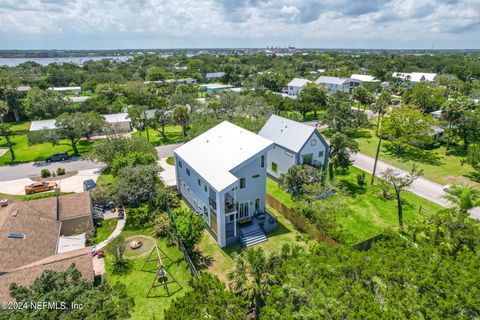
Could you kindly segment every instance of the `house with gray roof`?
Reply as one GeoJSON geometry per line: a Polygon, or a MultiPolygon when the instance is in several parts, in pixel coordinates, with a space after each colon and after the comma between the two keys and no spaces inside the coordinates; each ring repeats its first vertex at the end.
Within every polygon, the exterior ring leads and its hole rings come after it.
{"type": "Polygon", "coordinates": [[[269,150],[267,156],[267,173],[278,178],[282,173],[286,173],[292,165],[310,165],[322,168],[325,173],[328,163],[329,145],[316,128],[305,124],[275,115],[272,115],[260,131],[259,135],[272,141],[275,143],[273,149],[269,150]]]}
{"type": "Polygon", "coordinates": [[[339,92],[351,93],[354,87],[360,85],[360,81],[348,78],[343,78],[327,76],[320,76],[314,83],[325,86],[332,94],[341,91],[339,92]]]}

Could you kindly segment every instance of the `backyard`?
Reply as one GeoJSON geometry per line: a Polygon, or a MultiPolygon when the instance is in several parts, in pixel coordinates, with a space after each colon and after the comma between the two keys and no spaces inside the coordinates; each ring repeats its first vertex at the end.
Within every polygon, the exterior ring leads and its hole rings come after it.
{"type": "MultiPolygon", "coordinates": [[[[148,130],[150,141],[154,146],[183,142],[182,131],[181,126],[166,125],[165,128],[165,134],[167,138],[167,142],[164,144],[163,139],[160,133],[150,128],[148,130]]],[[[146,138],[146,131],[137,131],[133,133],[132,132],[132,136],[140,136],[146,138]]]]}
{"type": "MultiPolygon", "coordinates": [[[[479,185],[468,178],[474,169],[468,165],[460,165],[463,158],[464,152],[461,146],[452,146],[449,156],[445,155],[446,150],[444,145],[432,150],[422,150],[418,149],[407,151],[401,156],[394,152],[391,143],[383,140],[379,159],[405,170],[411,169],[411,163],[416,162],[424,171],[424,177],[443,185],[457,183],[466,183],[474,185],[479,185]]],[[[363,130],[356,140],[359,144],[360,152],[369,156],[375,157],[378,141],[378,137],[375,135],[374,130],[363,130]]]]}
{"type": "Polygon", "coordinates": [[[102,225],[101,226],[96,228],[96,232],[95,237],[92,238],[94,244],[96,244],[100,243],[108,238],[114,230],[117,224],[117,219],[108,219],[102,221],[102,225]]]}
{"type": "MultiPolygon", "coordinates": [[[[381,189],[377,186],[372,186],[368,184],[364,187],[358,187],[356,179],[356,175],[364,172],[359,169],[351,167],[348,174],[343,175],[337,173],[336,178],[339,181],[344,181],[350,191],[347,196],[347,200],[351,205],[350,213],[346,216],[337,217],[338,223],[343,227],[344,233],[342,237],[341,242],[348,245],[352,245],[367,239],[381,233],[386,229],[392,229],[397,230],[398,226],[397,209],[396,204],[394,200],[384,200],[381,196],[381,189]]],[[[408,192],[403,192],[404,208],[404,220],[407,225],[409,221],[414,221],[418,219],[420,214],[419,211],[421,205],[422,212],[434,213],[441,207],[412,193],[408,192]]],[[[267,193],[283,203],[290,208],[294,206],[294,201],[288,193],[279,187],[277,183],[271,179],[267,179],[267,193]]],[[[370,175],[366,173],[366,181],[370,181],[370,175]]]]}
{"type": "MultiPolygon", "coordinates": [[[[127,275],[117,275],[112,272],[112,258],[108,253],[105,258],[106,266],[106,277],[108,282],[113,286],[116,282],[120,282],[126,285],[126,293],[135,299],[135,306],[131,314],[132,319],[154,319],[163,318],[163,311],[168,308],[172,300],[184,294],[190,289],[189,282],[192,278],[181,253],[176,246],[168,246],[164,239],[157,240],[158,247],[166,253],[171,260],[165,259],[162,261],[167,269],[167,273],[171,275],[180,283],[181,287],[175,283],[167,285],[171,294],[169,296],[163,287],[157,287],[152,290],[149,299],[146,296],[155,278],[155,274],[158,269],[156,261],[148,262],[143,271],[140,271],[150,252],[146,253],[134,259],[130,254],[126,257],[131,263],[131,269],[127,275]]],[[[151,236],[151,230],[133,230],[121,232],[126,238],[138,235],[142,235],[151,236]]]]}

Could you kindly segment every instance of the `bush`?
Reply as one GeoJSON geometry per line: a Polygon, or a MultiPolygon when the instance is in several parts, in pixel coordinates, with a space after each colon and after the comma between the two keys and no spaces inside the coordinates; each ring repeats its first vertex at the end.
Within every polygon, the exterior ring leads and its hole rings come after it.
{"type": "Polygon", "coordinates": [[[113,162],[111,166],[111,173],[115,176],[117,176],[119,172],[122,168],[135,166],[140,165],[146,165],[155,164],[157,160],[156,155],[137,151],[131,152],[125,155],[121,155],[116,157],[113,162]]]}
{"type": "Polygon", "coordinates": [[[196,245],[200,242],[203,232],[205,228],[205,223],[204,219],[200,216],[194,214],[191,210],[183,208],[178,208],[174,210],[173,209],[172,214],[178,236],[183,243],[188,253],[192,253],[196,245]]]}
{"type": "Polygon", "coordinates": [[[65,168],[57,168],[56,172],[58,176],[59,175],[64,175],[65,173],[65,168]]]}
{"type": "Polygon", "coordinates": [[[150,211],[148,205],[144,205],[134,208],[130,208],[127,213],[128,216],[125,228],[127,230],[139,230],[149,228],[152,226],[153,220],[155,216],[155,212],[150,211]]]}
{"type": "Polygon", "coordinates": [[[51,176],[51,172],[47,169],[42,169],[41,172],[41,177],[43,178],[47,178],[51,176]]]}
{"type": "Polygon", "coordinates": [[[166,213],[162,213],[156,217],[153,223],[153,235],[156,237],[168,237],[171,231],[170,219],[166,213]]]}
{"type": "Polygon", "coordinates": [[[360,187],[364,187],[366,184],[366,177],[365,173],[360,173],[362,174],[357,174],[356,177],[357,183],[360,187]]]}

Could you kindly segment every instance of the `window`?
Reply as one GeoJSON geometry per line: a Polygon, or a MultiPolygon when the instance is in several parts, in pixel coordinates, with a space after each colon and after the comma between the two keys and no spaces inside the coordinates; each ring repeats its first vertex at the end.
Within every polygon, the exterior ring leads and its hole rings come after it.
{"type": "Polygon", "coordinates": [[[285,155],[289,157],[293,157],[293,153],[286,151],[285,150],[285,155]]]}
{"type": "Polygon", "coordinates": [[[312,164],[313,158],[313,154],[312,153],[308,154],[302,155],[302,164],[304,165],[308,165],[312,164]]]}
{"type": "Polygon", "coordinates": [[[230,222],[234,221],[235,214],[234,216],[233,214],[229,216],[230,222]]]}
{"type": "Polygon", "coordinates": [[[186,173],[189,177],[190,175],[190,171],[187,167],[186,169],[186,173]]]}
{"type": "Polygon", "coordinates": [[[272,170],[273,172],[277,172],[277,164],[273,162],[271,164],[272,170]]]}
{"type": "Polygon", "coordinates": [[[318,156],[319,158],[323,158],[324,154],[324,151],[319,151],[318,156]]]}
{"type": "Polygon", "coordinates": [[[259,177],[261,176],[258,174],[254,175],[253,174],[252,179],[260,178],[259,177]]]}
{"type": "Polygon", "coordinates": [[[257,198],[255,201],[255,211],[257,214],[260,208],[260,199],[257,198]]]}
{"type": "Polygon", "coordinates": [[[183,166],[183,165],[181,161],[178,161],[178,164],[181,169],[183,166]]]}
{"type": "Polygon", "coordinates": [[[316,144],[316,139],[312,139],[311,142],[311,146],[315,146],[316,144]]]}
{"type": "Polygon", "coordinates": [[[246,180],[245,178],[241,178],[240,181],[240,189],[244,189],[246,186],[246,180]]]}
{"type": "Polygon", "coordinates": [[[204,191],[207,192],[208,192],[207,187],[208,186],[204,185],[204,191]]]}
{"type": "Polygon", "coordinates": [[[265,158],[264,155],[262,155],[260,160],[261,164],[261,168],[263,168],[265,164],[265,160],[264,162],[265,158]]]}
{"type": "Polygon", "coordinates": [[[201,186],[201,182],[200,179],[197,179],[197,182],[199,186],[201,186]]]}
{"type": "Polygon", "coordinates": [[[249,204],[248,202],[244,202],[239,204],[239,218],[249,217],[249,204]]]}

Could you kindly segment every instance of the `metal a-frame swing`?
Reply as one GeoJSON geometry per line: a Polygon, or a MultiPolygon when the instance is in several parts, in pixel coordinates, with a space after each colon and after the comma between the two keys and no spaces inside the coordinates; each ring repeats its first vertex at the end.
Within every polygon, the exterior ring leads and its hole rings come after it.
{"type": "Polygon", "coordinates": [[[153,262],[153,261],[157,262],[157,266],[158,270],[155,273],[155,277],[151,286],[146,296],[148,299],[152,290],[153,289],[162,285],[166,291],[168,296],[171,296],[168,288],[168,284],[176,283],[182,288],[179,282],[174,278],[172,274],[168,275],[172,280],[168,280],[167,276],[167,272],[163,263],[162,259],[167,259],[173,262],[165,252],[156,246],[155,246],[150,253],[144,263],[141,269],[143,272],[145,265],[149,262],[153,262]],[[156,253],[156,257],[151,258],[154,252],[156,253]]]}

